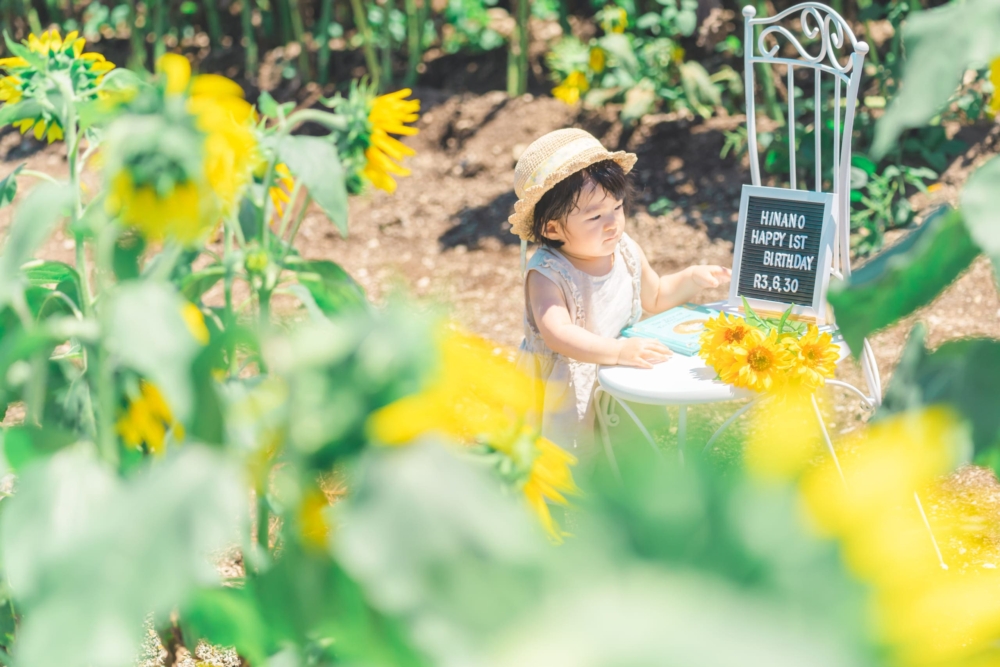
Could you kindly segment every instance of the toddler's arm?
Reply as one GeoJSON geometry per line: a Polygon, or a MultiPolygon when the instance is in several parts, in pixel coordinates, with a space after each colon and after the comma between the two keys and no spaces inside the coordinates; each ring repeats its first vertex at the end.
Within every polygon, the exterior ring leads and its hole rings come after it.
{"type": "Polygon", "coordinates": [[[660,277],[650,265],[641,247],[639,250],[642,262],[641,291],[641,301],[643,309],[650,314],[656,314],[690,301],[700,289],[717,287],[729,281],[731,277],[731,270],[717,265],[705,265],[691,266],[676,273],[660,277]]]}
{"type": "Polygon", "coordinates": [[[553,351],[581,362],[608,365],[617,364],[647,368],[667,358],[672,353],[666,346],[656,340],[636,338],[616,340],[597,335],[573,323],[561,289],[552,281],[535,271],[530,271],[527,278],[527,291],[534,320],[545,343],[553,351]]]}

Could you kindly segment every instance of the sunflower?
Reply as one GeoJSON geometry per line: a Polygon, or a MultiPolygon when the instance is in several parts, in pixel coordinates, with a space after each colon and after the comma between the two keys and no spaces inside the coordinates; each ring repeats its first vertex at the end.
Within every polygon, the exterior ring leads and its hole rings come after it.
{"type": "Polygon", "coordinates": [[[942,483],[941,476],[953,469],[963,450],[971,448],[967,429],[953,412],[940,406],[901,413],[883,419],[853,438],[856,446],[841,449],[842,480],[831,458],[806,472],[798,486],[811,525],[822,534],[838,539],[846,566],[872,590],[871,601],[876,622],[871,625],[891,654],[892,664],[903,666],[942,665],[961,667],[995,664],[996,638],[1000,633],[1000,573],[994,568],[974,562],[968,546],[994,539],[991,520],[976,520],[982,513],[975,504],[985,499],[956,497],[959,492],[942,483]],[[914,500],[915,491],[922,500],[921,507],[914,500]]]}
{"type": "Polygon", "coordinates": [[[731,363],[726,367],[716,369],[723,380],[736,386],[750,389],[759,392],[777,389],[784,377],[787,369],[794,361],[791,354],[779,339],[777,332],[773,330],[766,336],[757,330],[752,330],[740,345],[733,346],[733,358],[731,363]]]}
{"type": "Polygon", "coordinates": [[[390,445],[406,444],[425,433],[436,432],[470,443],[479,439],[493,443],[517,435],[519,423],[531,408],[536,388],[532,380],[518,370],[514,364],[496,351],[496,346],[485,340],[451,328],[439,332],[438,346],[441,363],[422,392],[400,399],[374,413],[369,420],[369,434],[378,441],[390,445]]]}
{"type": "Polygon", "coordinates": [[[567,504],[565,495],[578,493],[569,466],[576,464],[576,459],[536,433],[525,424],[539,387],[488,341],[453,329],[445,329],[439,337],[440,365],[428,385],[420,392],[400,399],[374,412],[369,418],[368,433],[375,441],[389,445],[407,444],[427,433],[439,433],[468,445],[483,445],[490,451],[503,455],[514,471],[510,481],[519,488],[551,538],[558,543],[563,537],[548,508],[548,503],[567,504]]]}
{"type": "Polygon", "coordinates": [[[204,320],[204,316],[200,309],[194,304],[190,302],[185,302],[181,309],[181,314],[187,328],[194,338],[202,345],[206,345],[210,339],[210,335],[204,320]]]}
{"type": "Polygon", "coordinates": [[[993,94],[987,108],[988,113],[994,116],[1000,112],[1000,56],[991,61],[989,68],[989,80],[993,87],[993,94]]]}
{"type": "Polygon", "coordinates": [[[396,190],[396,181],[389,175],[408,176],[411,172],[397,163],[405,157],[415,155],[415,151],[389,135],[392,134],[410,136],[417,134],[419,129],[405,124],[414,122],[419,118],[420,100],[406,100],[412,91],[408,88],[374,98],[371,102],[368,117],[370,129],[369,146],[365,152],[366,164],[362,174],[376,187],[390,193],[396,190]]]}
{"type": "Polygon", "coordinates": [[[590,48],[588,62],[590,70],[597,74],[599,74],[603,72],[606,66],[606,55],[604,50],[598,46],[594,46],[590,48]]]}
{"type": "Polygon", "coordinates": [[[721,313],[718,317],[709,319],[705,323],[705,331],[701,334],[699,354],[703,359],[721,375],[721,369],[728,368],[735,362],[734,353],[735,346],[741,345],[754,329],[742,318],[721,313]]]}
{"type": "Polygon", "coordinates": [[[114,135],[112,153],[122,153],[110,167],[110,191],[107,205],[110,212],[119,216],[124,224],[137,228],[149,239],[173,238],[189,246],[200,242],[222,217],[233,211],[250,180],[257,149],[251,126],[254,115],[252,106],[242,98],[242,89],[235,82],[217,75],[191,76],[190,63],[182,56],[168,53],[157,62],[157,69],[162,78],[163,105],[161,114],[135,114],[124,119],[121,136],[114,135]],[[168,128],[189,140],[201,151],[185,153],[177,147],[158,146],[148,140],[149,135],[168,128]],[[174,104],[180,98],[183,105],[174,104]]]}
{"type": "Polygon", "coordinates": [[[298,529],[303,542],[309,547],[318,550],[325,550],[330,532],[330,526],[325,516],[325,511],[330,505],[330,501],[326,495],[320,488],[313,486],[304,493],[297,514],[298,529]]]}
{"type": "Polygon", "coordinates": [[[624,32],[628,25],[628,15],[626,10],[621,7],[611,5],[606,7],[599,12],[599,20],[602,30],[608,34],[620,34],[624,32]]]}
{"type": "Polygon", "coordinates": [[[184,439],[184,427],[174,420],[171,410],[156,386],[142,379],[139,389],[139,396],[131,398],[126,412],[118,419],[116,429],[126,445],[140,450],[144,447],[151,453],[158,455],[163,453],[167,434],[172,433],[174,438],[179,441],[184,439]]]}
{"type": "Polygon", "coordinates": [[[814,391],[824,384],[826,379],[834,377],[836,366],[840,356],[838,345],[832,343],[832,336],[829,332],[820,334],[816,325],[809,324],[805,335],[797,339],[792,336],[787,337],[789,351],[794,357],[794,363],[789,370],[791,382],[800,385],[809,391],[814,391]]]}
{"type": "Polygon", "coordinates": [[[0,69],[8,73],[0,79],[0,100],[9,105],[16,105],[24,100],[39,99],[48,103],[41,104],[41,111],[26,111],[29,115],[12,122],[23,135],[32,130],[36,139],[45,139],[50,143],[64,138],[63,122],[52,110],[53,104],[47,100],[49,94],[62,94],[52,74],[68,78],[79,101],[88,101],[102,95],[98,89],[106,73],[116,67],[101,54],[92,52],[83,53],[86,43],[75,30],[62,37],[58,30],[45,31],[40,38],[33,33],[27,39],[22,41],[29,51],[45,61],[44,70],[38,70],[22,56],[14,56],[0,59],[0,69]]]}
{"type": "Polygon", "coordinates": [[[573,479],[570,467],[577,463],[576,458],[544,437],[539,437],[534,442],[535,455],[527,478],[523,485],[523,493],[530,507],[534,510],[547,534],[553,542],[560,543],[568,534],[562,531],[553,519],[548,505],[550,502],[565,506],[569,504],[564,495],[579,495],[580,492],[573,479]]]}
{"type": "Polygon", "coordinates": [[[572,72],[556,87],[552,91],[552,95],[556,98],[561,100],[567,104],[573,105],[580,101],[581,95],[589,90],[589,83],[584,73],[577,70],[572,72]]]}
{"type": "Polygon", "coordinates": [[[275,213],[275,217],[279,219],[283,217],[284,213],[284,205],[291,201],[291,193],[294,186],[294,180],[286,164],[282,163],[277,163],[274,168],[275,174],[274,183],[269,189],[269,194],[275,213]]]}

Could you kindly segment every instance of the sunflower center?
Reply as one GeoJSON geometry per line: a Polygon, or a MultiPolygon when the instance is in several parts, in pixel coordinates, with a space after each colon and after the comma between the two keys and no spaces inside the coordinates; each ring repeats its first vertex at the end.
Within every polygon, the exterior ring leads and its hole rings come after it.
{"type": "Polygon", "coordinates": [[[771,367],[773,362],[773,356],[771,352],[765,348],[761,347],[755,347],[747,354],[747,363],[753,370],[759,372],[764,371],[771,367]]]}
{"type": "Polygon", "coordinates": [[[726,331],[725,336],[727,343],[738,343],[742,341],[746,334],[746,330],[742,327],[737,327],[726,331]]]}

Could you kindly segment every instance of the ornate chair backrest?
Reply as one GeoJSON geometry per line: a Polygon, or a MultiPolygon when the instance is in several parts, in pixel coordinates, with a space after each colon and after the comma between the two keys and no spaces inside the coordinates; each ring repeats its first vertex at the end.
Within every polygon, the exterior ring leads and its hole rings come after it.
{"type": "Polygon", "coordinates": [[[794,89],[812,87],[815,167],[814,191],[823,191],[824,166],[832,166],[832,187],[836,228],[833,258],[833,274],[840,277],[849,275],[850,225],[849,204],[851,153],[851,139],[863,62],[869,50],[867,43],[858,40],[845,20],[831,8],[818,2],[805,2],[789,8],[772,17],[755,18],[756,11],[753,5],[744,6],[745,28],[744,49],[748,147],[753,185],[760,185],[760,168],[757,139],[757,116],[754,96],[755,64],[785,66],[787,87],[787,122],[789,149],[789,183],[792,190],[799,187],[796,160],[796,114],[794,89]],[[824,162],[822,139],[823,104],[822,83],[831,79],[834,83],[834,106],[827,112],[833,114],[833,145],[824,162]],[[793,48],[798,57],[790,58],[779,55],[786,44],[793,48]],[[795,75],[804,70],[812,70],[812,81],[801,84],[803,77],[795,75]],[[797,16],[799,26],[796,32],[782,24],[792,23],[797,16]],[[762,28],[758,37],[754,35],[757,25],[762,28]]]}
{"type": "MultiPolygon", "coordinates": [[[[795,88],[800,87],[805,95],[811,81],[800,72],[811,69],[812,79],[815,176],[812,189],[824,192],[823,115],[823,82],[832,79],[834,86],[833,123],[832,151],[828,151],[826,164],[832,166],[833,215],[836,228],[831,270],[834,277],[845,278],[850,275],[850,196],[851,140],[864,59],[869,50],[868,44],[857,39],[847,22],[832,8],[817,2],[803,2],[770,17],[755,18],[756,10],[753,5],[744,6],[745,28],[744,48],[748,151],[753,186],[761,186],[755,94],[755,66],[761,64],[765,67],[783,66],[786,71],[789,166],[788,181],[792,190],[799,187],[796,160],[796,131],[795,88]],[[798,57],[785,57],[780,53],[787,44],[794,50],[798,57]],[[758,25],[761,33],[754,36],[758,25]]],[[[857,392],[872,406],[881,403],[881,382],[873,351],[866,339],[861,355],[862,369],[869,392],[866,396],[852,386],[837,382],[857,392]]]]}

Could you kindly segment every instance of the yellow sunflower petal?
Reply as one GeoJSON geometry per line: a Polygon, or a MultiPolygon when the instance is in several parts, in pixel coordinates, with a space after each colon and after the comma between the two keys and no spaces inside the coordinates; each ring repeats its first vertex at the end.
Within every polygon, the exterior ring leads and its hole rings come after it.
{"type": "Polygon", "coordinates": [[[380,129],[375,129],[370,138],[371,145],[373,145],[394,160],[400,160],[405,157],[415,155],[416,151],[412,148],[403,144],[380,129]]]}
{"type": "Polygon", "coordinates": [[[25,59],[19,56],[9,57],[0,59],[0,67],[10,69],[28,68],[29,64],[25,59]]]}
{"type": "Polygon", "coordinates": [[[192,335],[201,345],[205,345],[209,342],[210,336],[208,329],[205,323],[204,317],[200,309],[193,303],[188,302],[183,305],[181,313],[185,323],[192,335]]]}
{"type": "Polygon", "coordinates": [[[191,89],[191,96],[229,97],[234,97],[243,98],[245,95],[243,89],[239,84],[224,76],[213,74],[201,74],[193,78],[191,89]]]}
{"type": "Polygon", "coordinates": [[[182,93],[186,90],[191,79],[191,66],[189,61],[183,56],[171,53],[166,53],[156,62],[156,71],[166,77],[166,90],[167,94],[175,95],[182,93]]]}
{"type": "Polygon", "coordinates": [[[64,137],[63,132],[60,126],[56,123],[52,123],[49,127],[46,135],[47,141],[50,145],[53,141],[62,140],[64,137]]]}

